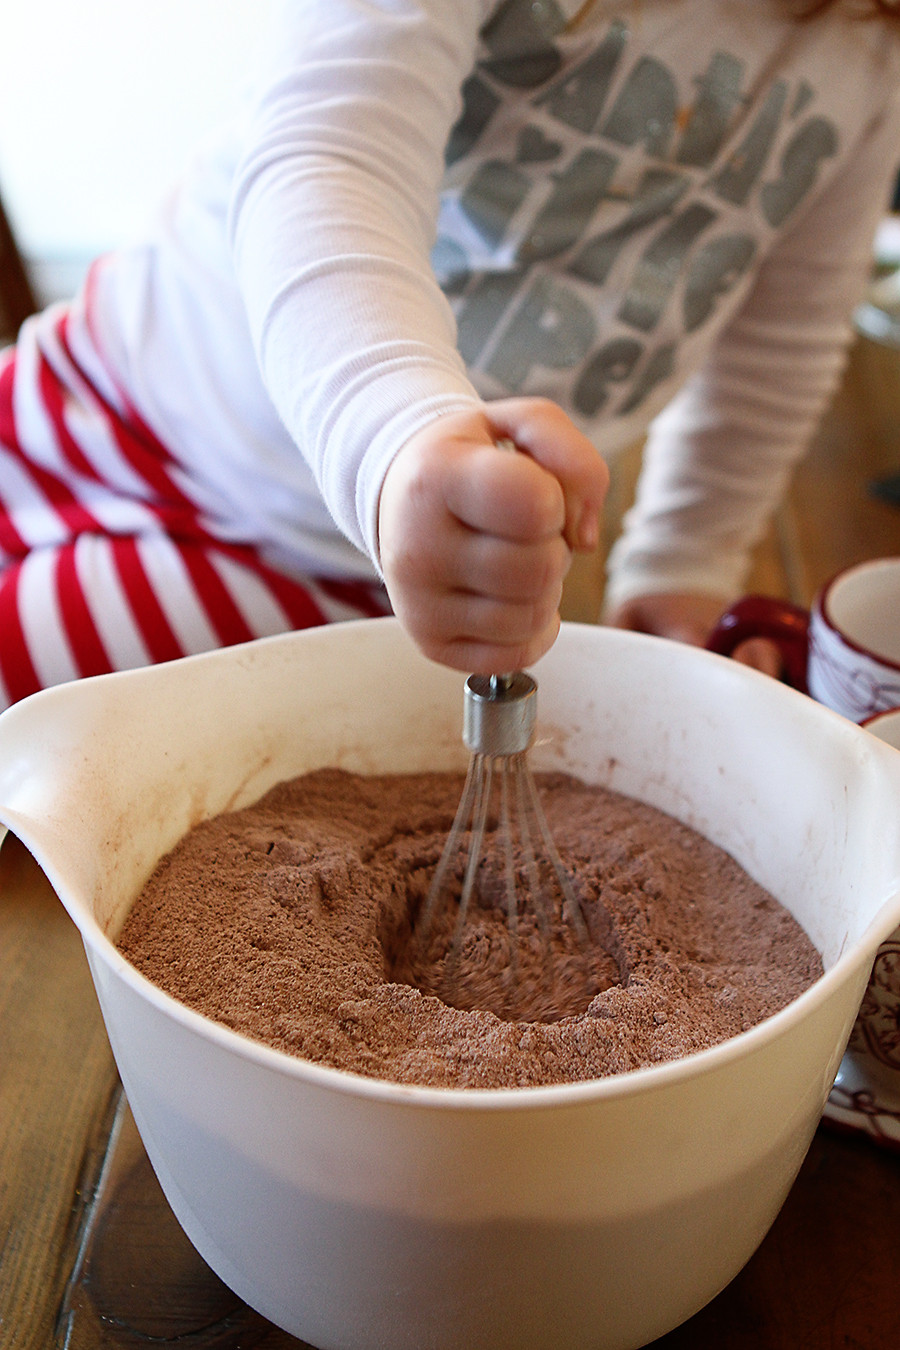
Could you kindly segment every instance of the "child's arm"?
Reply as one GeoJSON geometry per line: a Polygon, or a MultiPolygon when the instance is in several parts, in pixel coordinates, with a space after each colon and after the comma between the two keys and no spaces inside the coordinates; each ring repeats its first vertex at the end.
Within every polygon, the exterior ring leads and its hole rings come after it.
{"type": "Polygon", "coordinates": [[[265,387],[283,422],[310,466],[332,518],[346,537],[375,561],[378,499],[384,475],[398,449],[437,418],[481,406],[456,346],[456,323],[431,267],[445,144],[461,106],[461,85],[470,72],[489,0],[378,0],[277,0],[272,8],[256,88],[244,128],[244,151],[236,177],[230,214],[234,266],[265,387]]]}
{"type": "Polygon", "coordinates": [[[657,419],[647,439],[637,500],[611,553],[606,618],[620,626],[702,642],[707,628],[746,585],[752,549],[760,539],[829,400],[844,363],[854,306],[862,296],[871,267],[873,234],[885,206],[896,150],[896,113],[871,127],[837,176],[785,232],[765,258],[745,304],[718,339],[702,368],[657,419]]]}
{"type": "Polygon", "coordinates": [[[539,399],[518,399],[489,404],[482,411],[444,416],[415,435],[400,452],[387,473],[380,499],[379,528],[381,564],[394,608],[407,630],[427,656],[457,668],[485,673],[504,672],[531,664],[552,645],[558,630],[562,584],[574,551],[593,549],[597,544],[600,512],[608,480],[607,469],[594,448],[555,404],[539,399]],[[497,442],[510,439],[521,453],[512,453],[497,442]]]}
{"type": "Polygon", "coordinates": [[[494,0],[393,0],[389,6],[361,0],[324,0],[319,4],[281,4],[276,14],[235,188],[230,221],[235,264],[266,388],[314,474],[334,521],[382,570],[399,618],[427,655],[466,670],[499,671],[530,663],[547,650],[556,634],[561,586],[573,548],[593,544],[607,473],[595,449],[558,408],[538,399],[483,405],[457,351],[453,315],[429,264],[448,134],[461,106],[461,86],[472,67],[479,28],[494,0]],[[522,454],[497,449],[496,441],[512,439],[522,454]]]}

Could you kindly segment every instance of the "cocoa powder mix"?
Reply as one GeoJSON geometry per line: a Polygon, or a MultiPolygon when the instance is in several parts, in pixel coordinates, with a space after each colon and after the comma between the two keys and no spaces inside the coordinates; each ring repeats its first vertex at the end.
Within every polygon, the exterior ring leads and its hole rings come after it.
{"type": "Polygon", "coordinates": [[[592,941],[588,958],[568,924],[557,925],[549,952],[536,926],[523,920],[515,953],[515,980],[510,981],[510,938],[498,875],[503,866],[488,854],[458,961],[446,979],[447,932],[455,917],[452,900],[421,946],[413,923],[449,830],[463,779],[443,774],[360,776],[327,768],[278,785],[254,806],[199,824],[160,862],[129,915],[117,945],[146,977],[198,1012],[287,1053],[343,1070],[404,1083],[457,1088],[529,1087],[595,1078],[682,1057],[732,1037],[786,1006],[822,973],[820,956],[793,917],[719,848],[664,813],[634,800],[561,774],[537,776],[551,831],[583,903],[592,941]]]}

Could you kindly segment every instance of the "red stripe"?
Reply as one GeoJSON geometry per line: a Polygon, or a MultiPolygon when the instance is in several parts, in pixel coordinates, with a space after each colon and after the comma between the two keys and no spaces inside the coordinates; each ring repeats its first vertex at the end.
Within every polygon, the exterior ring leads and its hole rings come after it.
{"type": "Polygon", "coordinates": [[[316,584],[332,598],[355,609],[363,615],[371,618],[384,617],[392,612],[390,602],[384,589],[374,582],[364,581],[349,581],[320,577],[315,577],[316,584]]]}
{"type": "MultiPolygon", "coordinates": [[[[83,532],[103,534],[102,526],[91,513],[77,501],[70,491],[56,476],[23,459],[23,467],[44,496],[48,508],[55,511],[69,535],[74,536],[83,532]]],[[[16,530],[8,513],[4,509],[0,511],[0,543],[7,553],[15,556],[24,557],[32,547],[16,530]]]]}
{"type": "Polygon", "coordinates": [[[67,529],[69,536],[75,537],[82,533],[105,534],[101,524],[72,494],[66,486],[54,477],[32,467],[32,474],[67,529]]]}
{"type": "MultiPolygon", "coordinates": [[[[105,533],[99,523],[58,476],[31,461],[23,451],[15,428],[13,406],[13,368],[15,363],[11,362],[0,377],[0,437],[21,463],[24,469],[72,534],[82,532],[105,533]]],[[[18,541],[18,548],[8,548],[4,540],[4,548],[21,556],[28,552],[30,546],[15,529],[7,511],[2,512],[3,527],[11,541],[18,541]]]]}
{"type": "Polygon", "coordinates": [[[0,582],[0,632],[2,636],[0,643],[0,669],[10,702],[15,702],[37,691],[41,685],[30,655],[20,619],[18,597],[21,565],[17,565],[4,572],[0,582]]]}
{"type": "Polygon", "coordinates": [[[207,545],[219,542],[205,527],[199,517],[196,508],[166,505],[149,502],[144,504],[159,523],[164,534],[177,543],[207,545]]]}
{"type": "Polygon", "coordinates": [[[113,559],[127,597],[132,615],[140,631],[153,663],[176,659],[185,655],[160,605],[144,570],[134,538],[116,538],[111,541],[113,559]]]}
{"type": "MultiPolygon", "coordinates": [[[[97,471],[84,454],[67,427],[65,419],[66,395],[63,391],[62,381],[50,364],[42,350],[38,350],[38,383],[44,406],[56,434],[57,440],[64,457],[75,470],[87,478],[97,482],[102,481],[97,471]]],[[[55,327],[60,342],[64,343],[63,333],[65,321],[61,319],[55,327]]]]}
{"type": "Polygon", "coordinates": [[[60,610],[66,634],[79,674],[85,676],[109,672],[113,668],[86,601],[76,568],[74,547],[59,550],[56,561],[55,577],[60,610]]]}
{"type": "Polygon", "coordinates": [[[179,545],[179,550],[195,589],[196,594],[221,644],[226,646],[251,640],[257,635],[250,629],[204,549],[194,545],[179,545]]]}
{"type": "MultiPolygon", "coordinates": [[[[47,501],[67,528],[68,533],[73,536],[83,532],[102,534],[106,533],[95,517],[78,501],[70,490],[57,476],[23,459],[24,467],[47,501]]],[[[26,544],[26,552],[32,545],[26,544]]]]}
{"type": "Polygon", "coordinates": [[[256,574],[269,590],[285,612],[291,631],[314,627],[328,622],[327,617],[302,584],[276,571],[260,560],[255,551],[250,548],[216,542],[214,547],[216,552],[228,557],[256,574]]]}
{"type": "Polygon", "coordinates": [[[103,398],[80,368],[71,348],[68,331],[70,318],[68,309],[57,326],[57,337],[66,356],[89,390],[99,412],[103,417],[123,458],[161,501],[189,510],[192,517],[196,517],[196,507],[189,497],[179,488],[164,466],[177,463],[165,445],[156,437],[121,390],[117,388],[126,410],[125,418],[103,398]]]}
{"type": "Polygon", "coordinates": [[[258,572],[288,617],[291,630],[299,630],[319,626],[328,622],[327,617],[308,592],[298,583],[260,564],[258,572]]]}
{"type": "Polygon", "coordinates": [[[13,390],[16,359],[15,354],[11,359],[7,360],[0,371],[0,440],[19,455],[21,453],[16,430],[13,412],[13,390]]]}
{"type": "Polygon", "coordinates": [[[28,548],[25,542],[15,529],[8,514],[0,508],[0,550],[8,557],[22,558],[27,554],[28,548]]]}
{"type": "MultiPolygon", "coordinates": [[[[15,356],[4,365],[0,375],[0,441],[16,456],[20,456],[21,452],[15,427],[13,412],[13,395],[15,356]]],[[[13,525],[10,515],[4,504],[0,503],[0,547],[7,555],[22,557],[27,553],[28,549],[24,540],[13,525]]]]}
{"type": "MultiPolygon", "coordinates": [[[[110,533],[80,501],[60,477],[30,460],[23,451],[15,428],[12,401],[14,359],[0,373],[0,436],[20,461],[24,469],[66,526],[70,535],[74,537],[81,533],[90,533],[104,536],[110,533]]],[[[103,486],[103,481],[86,460],[64,425],[64,399],[49,365],[41,358],[40,381],[46,412],[71,465],[103,486]]],[[[165,532],[206,542],[210,537],[197,518],[196,510],[163,475],[163,482],[168,485],[169,495],[181,498],[178,505],[146,505],[160,521],[165,532]]],[[[16,530],[8,513],[0,510],[0,547],[12,556],[25,556],[30,546],[16,530]]],[[[102,405],[109,429],[115,434],[118,430],[113,411],[102,405]]],[[[121,428],[121,438],[127,440],[127,428],[121,428]]]]}
{"type": "Polygon", "coordinates": [[[175,463],[169,452],[134,414],[128,413],[135,418],[135,424],[126,423],[104,407],[104,411],[109,418],[109,427],[121,456],[143,480],[157,499],[174,507],[188,510],[192,516],[196,517],[196,506],[185,492],[178,486],[165,467],[165,462],[175,463]]]}

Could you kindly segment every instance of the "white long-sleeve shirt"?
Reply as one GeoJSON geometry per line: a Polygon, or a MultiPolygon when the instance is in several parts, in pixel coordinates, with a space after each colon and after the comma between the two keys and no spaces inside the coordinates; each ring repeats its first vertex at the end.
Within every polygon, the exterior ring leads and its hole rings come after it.
{"type": "Polygon", "coordinates": [[[771,0],[281,0],[264,38],[243,114],[197,161],[168,203],[150,243],[105,258],[92,276],[86,314],[107,376],[169,448],[220,534],[255,539],[286,569],[360,576],[377,567],[377,501],[386,468],[409,436],[435,417],[511,393],[556,398],[608,458],[649,431],[641,493],[612,557],[611,596],[661,589],[737,590],[748,555],[834,386],[900,154],[900,35],[883,22],[860,22],[838,6],[813,22],[795,23],[771,0]]]}

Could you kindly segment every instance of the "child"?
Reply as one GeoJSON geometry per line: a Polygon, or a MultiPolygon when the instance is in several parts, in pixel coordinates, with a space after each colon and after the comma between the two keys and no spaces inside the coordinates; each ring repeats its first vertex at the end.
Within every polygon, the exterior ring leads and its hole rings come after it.
{"type": "Polygon", "coordinates": [[[53,682],[391,606],[427,655],[462,669],[489,671],[531,664],[555,639],[562,579],[573,550],[595,546],[609,457],[650,430],[638,500],[611,555],[609,621],[697,642],[743,582],[748,556],[834,387],[900,154],[900,45],[885,3],[836,0],[803,17],[785,0],[285,0],[275,7],[243,113],[171,196],[148,243],[99,260],[77,300],[30,319],[0,364],[0,705],[53,682]]]}

